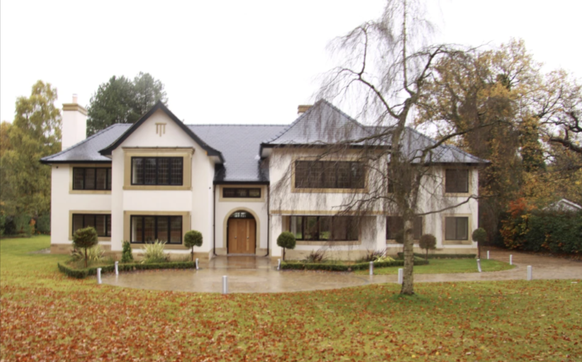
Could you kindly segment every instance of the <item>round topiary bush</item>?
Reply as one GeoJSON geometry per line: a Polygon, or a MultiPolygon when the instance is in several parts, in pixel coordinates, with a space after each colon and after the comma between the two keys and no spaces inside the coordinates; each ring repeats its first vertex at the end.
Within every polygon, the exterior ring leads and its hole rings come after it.
{"type": "Polygon", "coordinates": [[[436,238],[434,235],[430,234],[425,234],[423,235],[422,235],[419,241],[419,247],[426,250],[426,255],[425,259],[428,259],[428,250],[431,249],[435,249],[436,247],[436,238]]]}
{"type": "Polygon", "coordinates": [[[286,231],[287,232],[282,232],[277,239],[277,245],[283,248],[283,260],[285,260],[285,250],[288,249],[294,249],[296,245],[296,239],[293,233],[286,231]]]}
{"type": "Polygon", "coordinates": [[[487,241],[487,233],[484,228],[479,228],[475,230],[474,230],[472,234],[472,240],[479,243],[483,243],[487,241]]]}
{"type": "Polygon", "coordinates": [[[185,235],[184,242],[184,246],[187,248],[191,248],[192,261],[194,261],[194,248],[195,246],[199,247],[201,246],[203,242],[203,238],[202,234],[198,231],[194,230],[190,230],[192,231],[188,231],[185,235]]]}
{"type": "Polygon", "coordinates": [[[124,241],[123,243],[122,258],[121,262],[124,263],[129,263],[133,261],[134,260],[133,258],[131,245],[129,241],[124,241]]]}
{"type": "Polygon", "coordinates": [[[88,228],[78,229],[73,235],[73,243],[76,248],[85,248],[85,267],[87,267],[87,249],[92,247],[98,243],[98,236],[95,228],[91,227],[86,227],[88,228]]]}

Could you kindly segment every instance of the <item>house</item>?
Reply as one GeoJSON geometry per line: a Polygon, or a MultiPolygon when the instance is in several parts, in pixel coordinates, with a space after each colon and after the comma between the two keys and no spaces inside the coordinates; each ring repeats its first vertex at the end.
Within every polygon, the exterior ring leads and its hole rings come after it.
{"type": "MultiPolygon", "coordinates": [[[[166,249],[173,253],[190,253],[182,246],[184,234],[193,229],[202,232],[204,240],[202,247],[196,249],[197,254],[207,256],[242,254],[279,258],[283,251],[275,244],[279,233],[288,230],[294,232],[298,239],[296,249],[287,253],[288,258],[301,258],[312,251],[323,248],[338,258],[355,259],[372,250],[388,249],[391,254],[402,249],[393,239],[396,232],[402,228],[402,219],[382,204],[373,205],[362,217],[339,211],[347,199],[368,192],[374,178],[373,168],[358,161],[353,155],[361,145],[351,144],[342,152],[323,157],[317,153],[326,142],[336,141],[349,134],[353,139],[371,131],[324,100],[310,107],[300,106],[300,116],[291,125],[185,125],[163,103],[158,103],[135,124],[115,124],[85,139],[87,112],[73,98],[73,103],[63,105],[63,152],[42,158],[41,162],[52,167],[51,230],[51,253],[66,253],[70,250],[73,231],[82,227],[95,226],[103,249],[121,253],[123,240],[130,241],[135,250],[145,243],[158,239],[166,241],[166,249]]],[[[477,193],[478,167],[487,162],[453,147],[442,145],[434,149],[432,172],[437,177],[426,182],[434,197],[420,198],[427,209],[458,203],[477,193]]],[[[469,235],[477,228],[477,200],[471,199],[461,205],[417,218],[414,227],[415,238],[426,232],[436,236],[438,253],[465,253],[477,250],[469,235]]],[[[427,145],[435,141],[408,128],[404,137],[405,149],[415,153],[415,145],[427,145]]],[[[390,167],[382,161],[378,167],[390,167]]]]}
{"type": "Polygon", "coordinates": [[[542,209],[545,211],[566,212],[577,212],[582,211],[582,206],[564,198],[563,198],[553,203],[542,209]]]}

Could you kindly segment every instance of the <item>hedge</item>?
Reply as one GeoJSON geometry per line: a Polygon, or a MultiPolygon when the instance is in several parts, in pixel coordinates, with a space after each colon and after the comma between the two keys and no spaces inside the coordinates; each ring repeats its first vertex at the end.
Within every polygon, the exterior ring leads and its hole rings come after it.
{"type": "Polygon", "coordinates": [[[574,213],[533,213],[528,220],[527,230],[524,236],[524,243],[521,249],[529,251],[548,251],[556,253],[582,253],[582,212],[574,213]]]}
{"type": "MultiPolygon", "coordinates": [[[[187,261],[189,262],[178,262],[156,263],[151,263],[147,264],[137,263],[119,264],[118,267],[119,272],[128,271],[164,269],[192,269],[196,268],[195,262],[187,261]]],[[[88,276],[97,274],[97,267],[91,267],[83,269],[75,269],[70,267],[63,263],[58,263],[58,267],[60,271],[70,277],[81,279],[85,278],[88,276]]],[[[100,266],[102,273],[115,272],[115,266],[113,265],[100,266]]]]}
{"type": "MultiPolygon", "coordinates": [[[[428,259],[474,259],[476,258],[476,254],[428,254],[428,259]]],[[[414,253],[413,255],[416,257],[423,258],[423,260],[426,256],[426,254],[414,253]]],[[[403,258],[403,254],[404,253],[400,252],[397,254],[399,258],[403,258]]]]}
{"type": "MultiPolygon", "coordinates": [[[[292,262],[281,262],[281,269],[286,270],[313,270],[336,271],[346,271],[365,270],[369,268],[369,262],[363,263],[358,263],[350,265],[335,263],[311,263],[299,261],[292,262]]],[[[374,262],[374,268],[404,266],[404,260],[395,260],[393,261],[374,262]]],[[[429,265],[428,261],[423,259],[415,258],[414,261],[414,265],[429,265]]]]}

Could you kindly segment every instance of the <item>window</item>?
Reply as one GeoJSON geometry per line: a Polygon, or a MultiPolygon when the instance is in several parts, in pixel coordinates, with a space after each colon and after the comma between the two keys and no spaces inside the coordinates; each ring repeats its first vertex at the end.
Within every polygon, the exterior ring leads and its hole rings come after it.
{"type": "Polygon", "coordinates": [[[297,240],[316,241],[357,241],[359,237],[359,230],[358,219],[354,217],[340,216],[330,217],[332,216],[292,216],[290,219],[290,230],[295,236],[297,240]]]}
{"type": "Polygon", "coordinates": [[[261,198],[261,188],[223,188],[223,197],[226,198],[261,198]]]}
{"type": "Polygon", "coordinates": [[[73,169],[73,190],[111,190],[111,168],[105,168],[107,167],[99,168],[75,167],[73,169]]]}
{"type": "Polygon", "coordinates": [[[465,169],[446,169],[445,174],[445,193],[469,193],[469,170],[465,169]]]}
{"type": "Polygon", "coordinates": [[[295,166],[295,188],[322,188],[355,189],[365,187],[365,176],[364,165],[360,162],[334,161],[296,161],[295,166]]]}
{"type": "MultiPolygon", "coordinates": [[[[387,216],[386,233],[386,240],[392,240],[396,239],[397,233],[401,232],[404,228],[403,218],[399,216],[387,216]]],[[[422,217],[416,217],[413,222],[413,240],[419,240],[422,234],[422,217]]]]}
{"type": "Polygon", "coordinates": [[[468,217],[445,217],[445,240],[468,240],[469,236],[468,235],[468,217]]]}
{"type": "Polygon", "coordinates": [[[175,185],[179,186],[183,185],[183,157],[131,157],[132,163],[131,185],[175,185]]]}
{"type": "Polygon", "coordinates": [[[111,214],[72,214],[72,233],[79,229],[89,227],[94,227],[99,237],[111,237],[111,214]]]}
{"type": "Polygon", "coordinates": [[[161,216],[139,215],[132,215],[130,219],[131,241],[133,243],[152,243],[157,240],[165,242],[169,244],[182,244],[182,216],[161,216]]]}

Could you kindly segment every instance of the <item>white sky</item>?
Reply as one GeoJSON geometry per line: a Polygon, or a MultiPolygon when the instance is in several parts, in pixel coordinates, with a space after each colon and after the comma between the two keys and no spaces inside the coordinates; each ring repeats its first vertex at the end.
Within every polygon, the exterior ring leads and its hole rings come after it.
{"type": "MultiPolygon", "coordinates": [[[[114,75],[134,78],[141,70],[164,82],[171,110],[188,124],[213,123],[291,123],[295,118],[298,104],[313,103],[312,96],[318,88],[317,76],[332,67],[325,47],[331,39],[347,32],[364,21],[378,17],[384,5],[382,0],[208,1],[48,1],[2,0],[0,4],[0,44],[1,120],[12,121],[17,96],[29,96],[32,85],[39,79],[50,83],[58,89],[59,98],[57,105],[70,102],[73,93],[78,93],[79,103],[87,107],[98,86],[114,75]]],[[[497,45],[513,38],[523,38],[536,60],[546,63],[546,70],[562,67],[582,78],[582,57],[579,16],[582,12],[582,0],[491,0],[487,1],[440,0],[440,10],[433,13],[440,30],[435,41],[475,46],[486,43],[497,45]]]]}

